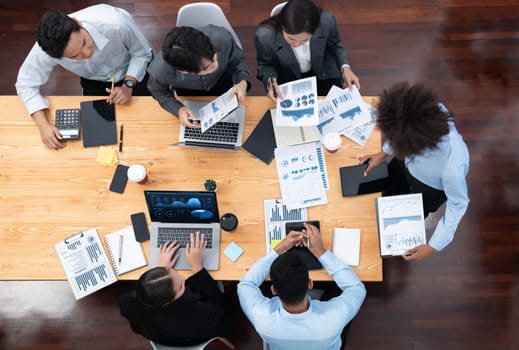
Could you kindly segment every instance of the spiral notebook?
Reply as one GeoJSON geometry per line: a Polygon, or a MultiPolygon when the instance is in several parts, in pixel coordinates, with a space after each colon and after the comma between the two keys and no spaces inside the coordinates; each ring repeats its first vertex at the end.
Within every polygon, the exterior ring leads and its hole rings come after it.
{"type": "Polygon", "coordinates": [[[112,265],[117,275],[120,275],[125,273],[147,265],[146,259],[142,247],[140,243],[136,241],[132,225],[127,227],[106,235],[105,234],[104,238],[112,263],[112,265]]]}

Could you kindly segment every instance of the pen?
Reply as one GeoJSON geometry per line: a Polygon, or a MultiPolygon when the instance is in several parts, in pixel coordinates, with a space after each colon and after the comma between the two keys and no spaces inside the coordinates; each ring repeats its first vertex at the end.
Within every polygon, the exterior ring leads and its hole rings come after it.
{"type": "Polygon", "coordinates": [[[268,81],[268,85],[267,87],[268,89],[272,88],[273,92],[273,96],[276,97],[277,97],[277,94],[275,89],[274,84],[276,80],[276,78],[274,78],[272,73],[269,73],[268,81]]]}
{"type": "Polygon", "coordinates": [[[122,260],[123,241],[124,236],[122,235],[120,235],[119,238],[119,250],[118,261],[119,265],[121,264],[122,260]]]}
{"type": "Polygon", "coordinates": [[[122,123],[120,127],[119,142],[119,152],[122,152],[123,150],[123,125],[122,123]]]}

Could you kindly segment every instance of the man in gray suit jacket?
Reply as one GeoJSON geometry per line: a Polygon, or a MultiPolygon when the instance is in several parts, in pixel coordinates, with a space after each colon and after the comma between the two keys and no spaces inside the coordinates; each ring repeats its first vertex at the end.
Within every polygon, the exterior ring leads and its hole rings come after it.
{"type": "MultiPolygon", "coordinates": [[[[261,80],[268,92],[269,96],[275,100],[274,91],[278,84],[316,75],[319,95],[326,95],[332,85],[349,87],[353,84],[360,88],[359,79],[351,70],[347,53],[340,39],[334,15],[329,11],[320,9],[309,0],[290,0],[283,8],[280,13],[262,22],[256,32],[255,37],[255,43],[257,55],[257,78],[261,80]]],[[[279,89],[275,94],[280,95],[279,89]]]]}
{"type": "Polygon", "coordinates": [[[231,34],[225,28],[212,25],[209,25],[198,30],[191,27],[177,27],[168,33],[161,51],[154,59],[148,67],[149,79],[148,88],[153,96],[165,110],[179,117],[181,123],[191,128],[199,128],[201,125],[191,122],[198,118],[193,112],[176,99],[174,94],[181,96],[220,96],[232,87],[231,96],[236,94],[241,103],[251,83],[251,75],[247,67],[243,51],[238,47],[231,34]]]}

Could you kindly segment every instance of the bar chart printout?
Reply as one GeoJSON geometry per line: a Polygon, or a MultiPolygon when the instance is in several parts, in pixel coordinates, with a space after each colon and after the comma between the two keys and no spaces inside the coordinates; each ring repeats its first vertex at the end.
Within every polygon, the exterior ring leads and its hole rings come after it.
{"type": "Polygon", "coordinates": [[[285,222],[303,221],[307,220],[307,212],[306,208],[288,209],[281,199],[271,199],[269,200],[264,200],[265,227],[266,245],[266,251],[267,255],[273,248],[272,245],[277,243],[285,238],[286,234],[285,229],[285,222]]]}
{"type": "Polygon", "coordinates": [[[56,244],[55,248],[68,280],[72,288],[75,298],[78,299],[95,292],[117,281],[117,279],[111,267],[106,253],[103,248],[98,233],[94,227],[86,231],[78,233],[56,244]]]}

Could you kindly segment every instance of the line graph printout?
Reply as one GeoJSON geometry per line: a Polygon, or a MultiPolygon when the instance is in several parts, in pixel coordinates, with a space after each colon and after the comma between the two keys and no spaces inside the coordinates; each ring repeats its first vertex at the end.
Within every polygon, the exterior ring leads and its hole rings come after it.
{"type": "Polygon", "coordinates": [[[307,221],[307,212],[306,208],[302,208],[288,209],[281,199],[270,199],[264,201],[265,230],[266,244],[266,253],[268,254],[278,242],[282,240],[286,237],[285,226],[286,222],[303,221],[307,221]]]}
{"type": "Polygon", "coordinates": [[[415,194],[380,197],[376,199],[377,211],[377,220],[379,232],[381,257],[402,255],[407,250],[426,243],[425,227],[424,223],[422,194],[415,194]]]}
{"type": "Polygon", "coordinates": [[[284,147],[279,147],[275,149],[275,156],[278,175],[283,201],[289,209],[314,206],[327,203],[326,191],[329,187],[329,183],[322,148],[319,142],[310,142],[302,144],[284,147]]]}
{"type": "Polygon", "coordinates": [[[65,239],[55,245],[55,249],[62,265],[70,285],[71,285],[75,298],[79,299],[103,288],[117,281],[117,279],[113,271],[103,247],[96,229],[92,228],[86,231],[81,232],[65,239]]]}

